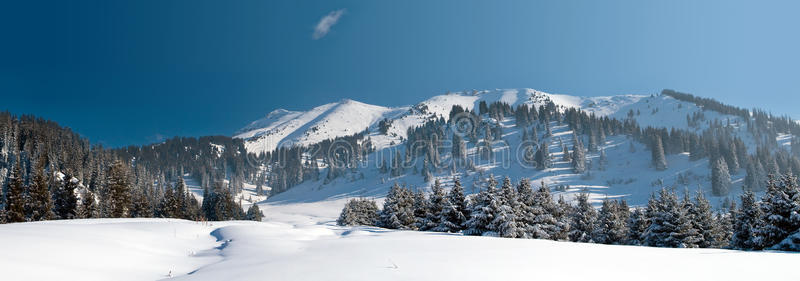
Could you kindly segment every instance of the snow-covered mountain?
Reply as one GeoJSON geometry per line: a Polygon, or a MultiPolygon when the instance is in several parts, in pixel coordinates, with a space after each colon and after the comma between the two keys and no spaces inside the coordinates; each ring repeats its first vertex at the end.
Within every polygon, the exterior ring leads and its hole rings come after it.
{"type": "MultiPolygon", "coordinates": [[[[239,130],[233,137],[244,139],[248,152],[255,153],[272,151],[279,146],[304,145],[314,144],[326,139],[350,135],[369,129],[374,131],[378,122],[384,119],[393,121],[388,134],[397,137],[390,140],[398,141],[404,138],[408,128],[420,125],[434,117],[448,118],[454,104],[472,110],[482,103],[504,102],[514,107],[525,104],[539,107],[550,101],[563,108],[578,108],[588,113],[620,119],[625,119],[630,111],[648,113],[634,116],[640,126],[688,128],[685,118],[687,114],[705,111],[693,103],[681,101],[666,96],[630,95],[587,97],[553,94],[526,88],[524,89],[504,89],[464,92],[455,92],[434,96],[413,106],[387,107],[366,104],[348,99],[319,106],[307,111],[290,111],[283,109],[277,109],[239,130]]],[[[722,114],[706,113],[708,119],[723,118],[722,114]]]]}
{"type": "MultiPolygon", "coordinates": [[[[714,122],[728,124],[732,134],[743,140],[748,146],[748,153],[754,153],[756,140],[747,131],[744,118],[708,110],[693,102],[676,99],[668,95],[626,95],[595,97],[584,97],[545,93],[531,89],[500,89],[483,91],[457,92],[434,96],[413,106],[392,108],[365,104],[349,100],[323,105],[305,112],[277,110],[243,128],[235,137],[244,139],[249,153],[269,152],[280,145],[309,145],[328,139],[365,132],[375,150],[352,175],[329,182],[321,180],[306,181],[270,199],[278,201],[309,202],[343,197],[364,196],[382,198],[390,185],[396,182],[424,189],[431,185],[420,175],[409,170],[401,176],[393,177],[380,172],[378,168],[404,148],[408,129],[438,118],[448,119],[454,104],[476,112],[481,103],[503,102],[514,108],[523,104],[537,107],[553,102],[562,112],[569,108],[578,108],[587,113],[621,120],[634,119],[640,127],[680,129],[699,134],[714,122]],[[385,119],[390,120],[386,134],[379,132],[378,123],[385,119]],[[701,121],[690,124],[686,116],[702,115],[701,121]]],[[[523,133],[515,124],[514,116],[506,116],[504,120],[490,121],[502,128],[502,143],[494,147],[497,159],[486,161],[480,158],[477,143],[467,142],[467,157],[475,160],[475,171],[439,169],[432,175],[447,185],[457,175],[467,187],[467,192],[475,192],[485,181],[487,175],[508,176],[515,180],[527,178],[536,183],[544,182],[565,198],[570,199],[580,192],[588,191],[594,203],[598,203],[604,198],[625,198],[633,206],[645,204],[651,193],[663,187],[679,188],[694,191],[699,188],[711,195],[710,166],[707,158],[691,162],[688,153],[666,155],[669,163],[667,170],[657,170],[651,167],[651,153],[648,146],[625,135],[609,136],[599,147],[606,152],[608,164],[601,169],[597,167],[600,156],[598,152],[587,153],[587,160],[595,165],[588,174],[574,174],[570,162],[562,160],[564,144],[571,149],[573,131],[568,125],[551,121],[552,136],[544,136],[540,128],[540,139],[548,143],[553,165],[543,170],[538,170],[513,161],[522,143],[523,133]]],[[[715,206],[720,206],[725,199],[732,199],[740,193],[745,173],[743,167],[731,174],[733,185],[729,196],[709,198],[715,206]]],[[[790,135],[779,135],[778,142],[782,147],[789,144],[790,135]]],[[[449,151],[443,154],[443,161],[447,160],[449,151]]]]}
{"type": "Polygon", "coordinates": [[[275,110],[268,114],[264,118],[254,121],[236,133],[234,137],[245,139],[246,147],[249,152],[255,153],[271,151],[280,146],[305,145],[316,143],[327,139],[354,134],[365,130],[384,118],[391,118],[407,110],[407,108],[393,108],[371,105],[346,99],[338,102],[322,105],[305,112],[291,111],[280,109],[275,110]]]}

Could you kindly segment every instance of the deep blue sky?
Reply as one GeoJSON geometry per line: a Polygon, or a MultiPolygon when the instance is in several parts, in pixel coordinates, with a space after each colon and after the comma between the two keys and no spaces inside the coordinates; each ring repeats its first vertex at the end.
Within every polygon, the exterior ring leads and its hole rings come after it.
{"type": "Polygon", "coordinates": [[[800,49],[798,1],[605,1],[331,1],[155,1],[134,0],[128,1],[20,1],[0,5],[0,110],[36,114],[70,127],[94,141],[113,146],[154,142],[162,136],[229,134],[276,108],[299,110],[345,98],[381,105],[407,105],[450,90],[530,87],[549,92],[579,95],[650,94],[667,87],[747,107],[760,107],[798,117],[800,49]],[[322,17],[341,8],[346,10],[328,34],[316,40],[311,35],[322,17]]]}

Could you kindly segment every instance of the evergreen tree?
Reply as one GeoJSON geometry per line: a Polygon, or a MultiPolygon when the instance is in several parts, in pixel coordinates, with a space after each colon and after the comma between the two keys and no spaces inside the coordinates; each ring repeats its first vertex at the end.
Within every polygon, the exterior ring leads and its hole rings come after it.
{"type": "Polygon", "coordinates": [[[643,245],[643,235],[649,226],[647,218],[644,211],[640,208],[636,208],[631,214],[627,221],[628,231],[626,238],[626,244],[631,245],[643,245]]]}
{"type": "Polygon", "coordinates": [[[574,242],[592,242],[592,235],[594,232],[594,228],[597,217],[597,213],[593,206],[588,201],[589,197],[587,192],[582,192],[577,197],[577,205],[573,209],[571,230],[569,234],[570,240],[574,242]]]}
{"type": "Polygon", "coordinates": [[[44,160],[40,160],[37,164],[36,170],[30,185],[28,188],[28,199],[26,203],[26,215],[29,220],[34,221],[48,220],[54,217],[55,215],[52,210],[53,206],[49,189],[48,181],[44,167],[45,165],[44,160]]]}
{"type": "Polygon", "coordinates": [[[533,193],[533,199],[530,203],[529,220],[528,231],[529,237],[533,238],[557,240],[563,238],[561,234],[567,226],[556,217],[559,213],[558,207],[552,197],[548,186],[542,181],[539,189],[533,193]]]}
{"type": "Polygon", "coordinates": [[[97,204],[95,196],[93,192],[88,188],[84,188],[81,197],[81,201],[78,213],[78,218],[95,218],[97,210],[97,204]]]}
{"type": "Polygon", "coordinates": [[[685,210],[682,210],[675,194],[664,189],[659,192],[659,198],[653,197],[649,200],[646,212],[646,215],[650,223],[643,235],[643,241],[645,245],[657,247],[686,247],[685,240],[690,233],[685,232],[691,229],[691,225],[686,218],[685,210]]]}
{"type": "Polygon", "coordinates": [[[247,220],[258,221],[262,221],[263,215],[257,204],[252,204],[248,209],[246,213],[245,214],[245,219],[247,220]]]}
{"type": "Polygon", "coordinates": [[[6,221],[11,223],[16,222],[26,222],[25,209],[25,202],[23,181],[19,161],[16,161],[16,164],[10,175],[6,181],[5,194],[6,198],[5,201],[6,221]]]}
{"type": "Polygon", "coordinates": [[[457,232],[463,230],[469,216],[468,206],[467,205],[465,196],[459,179],[455,177],[453,187],[448,193],[446,198],[443,202],[444,206],[441,211],[439,220],[440,224],[434,231],[447,232],[457,232]]]}
{"type": "Polygon", "coordinates": [[[583,146],[579,139],[576,137],[574,139],[573,150],[572,163],[573,173],[583,174],[586,170],[586,158],[583,146]]]}
{"type": "Polygon", "coordinates": [[[107,190],[108,194],[107,200],[108,212],[109,217],[116,218],[128,217],[131,202],[130,183],[127,167],[121,161],[115,161],[106,173],[107,190]]]}
{"type": "Polygon", "coordinates": [[[364,225],[370,226],[377,224],[379,210],[375,202],[372,200],[361,198],[355,198],[348,201],[342,211],[337,221],[337,225],[343,226],[364,225]]]}
{"type": "Polygon", "coordinates": [[[428,212],[430,208],[428,199],[425,193],[420,190],[416,190],[416,191],[412,193],[413,201],[414,226],[413,229],[416,230],[428,230],[428,228],[432,223],[427,220],[432,216],[428,212]]]}
{"type": "Polygon", "coordinates": [[[660,171],[668,169],[667,163],[664,151],[662,140],[660,136],[655,136],[653,143],[652,150],[652,161],[655,168],[660,171]]]}
{"type": "Polygon", "coordinates": [[[619,244],[623,243],[627,233],[625,225],[625,221],[619,210],[619,206],[616,200],[605,199],[602,204],[598,217],[596,226],[595,226],[593,239],[596,243],[609,244],[619,244]]]}
{"type": "Polygon", "coordinates": [[[767,190],[761,202],[760,207],[762,213],[761,220],[762,224],[756,229],[757,236],[762,239],[761,244],[767,247],[777,244],[787,237],[791,233],[800,229],[800,188],[798,188],[797,177],[790,175],[784,175],[777,179],[770,177],[767,186],[767,190]]]}
{"type": "Polygon", "coordinates": [[[764,247],[761,238],[757,236],[757,230],[762,226],[762,213],[758,203],[753,192],[749,190],[746,190],[741,196],[741,206],[739,210],[735,215],[731,245],[732,247],[740,249],[760,249],[764,247]]]}
{"type": "Polygon", "coordinates": [[[696,242],[696,245],[701,248],[712,248],[719,247],[721,243],[721,237],[719,237],[720,229],[719,231],[718,223],[714,218],[709,201],[705,199],[702,189],[699,188],[694,199],[694,203],[688,211],[692,219],[692,226],[696,231],[698,235],[699,241],[696,242]]]}
{"type": "Polygon", "coordinates": [[[76,217],[77,205],[77,199],[75,192],[78,186],[78,179],[71,176],[66,176],[63,182],[57,185],[53,196],[54,200],[55,213],[58,218],[63,219],[72,219],[76,217]]]}
{"type": "Polygon", "coordinates": [[[713,162],[711,173],[712,193],[716,196],[723,196],[728,195],[731,183],[730,176],[727,165],[723,158],[720,157],[713,162]]]}
{"type": "Polygon", "coordinates": [[[446,194],[444,190],[441,185],[440,181],[437,179],[432,186],[428,204],[427,217],[425,221],[426,224],[419,230],[433,230],[437,228],[441,223],[440,215],[446,204],[446,194]]]}
{"type": "Polygon", "coordinates": [[[395,183],[390,189],[388,194],[384,202],[383,210],[381,211],[379,219],[379,225],[386,228],[397,229],[415,229],[414,203],[414,199],[411,191],[395,183]]]}
{"type": "Polygon", "coordinates": [[[491,202],[500,206],[494,207],[496,211],[495,218],[490,225],[489,229],[495,229],[499,237],[513,238],[522,237],[524,233],[524,229],[521,224],[520,219],[517,212],[520,208],[520,204],[517,197],[517,192],[512,186],[510,179],[511,178],[505,177],[502,184],[497,202],[491,202]]]}
{"type": "Polygon", "coordinates": [[[491,205],[498,203],[496,187],[497,183],[492,176],[489,180],[486,190],[483,190],[474,196],[471,201],[470,210],[470,215],[469,219],[465,224],[465,229],[464,233],[468,235],[483,235],[483,234],[491,231],[490,226],[489,225],[494,221],[496,212],[494,208],[498,206],[491,205]]]}

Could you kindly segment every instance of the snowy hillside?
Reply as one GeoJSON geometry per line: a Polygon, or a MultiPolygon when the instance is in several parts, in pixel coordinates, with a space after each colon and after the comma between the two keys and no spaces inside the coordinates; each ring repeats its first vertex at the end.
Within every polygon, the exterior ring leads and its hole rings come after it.
{"type": "Polygon", "coordinates": [[[0,240],[6,242],[0,257],[0,271],[6,280],[197,280],[509,280],[534,278],[548,280],[711,280],[792,280],[795,272],[774,268],[789,268],[800,261],[800,256],[788,253],[735,251],[712,249],[671,249],[484,237],[466,237],[455,234],[390,230],[367,227],[337,227],[332,222],[344,201],[324,201],[311,204],[262,204],[267,216],[263,223],[240,221],[203,223],[169,219],[111,219],[56,221],[0,225],[0,240]]]}
{"type": "MultiPolygon", "coordinates": [[[[586,112],[619,120],[634,119],[641,127],[674,128],[697,132],[709,127],[709,122],[716,121],[723,123],[730,122],[735,134],[744,139],[751,154],[755,147],[753,138],[746,131],[741,117],[728,115],[705,109],[691,102],[681,101],[665,95],[626,95],[603,97],[584,97],[550,94],[530,89],[502,90],[461,92],[435,96],[412,107],[393,110],[350,102],[349,113],[334,111],[329,114],[371,116],[348,131],[343,130],[350,125],[350,119],[332,118],[315,113],[327,122],[318,130],[308,130],[317,125],[296,125],[295,135],[302,131],[302,143],[309,144],[316,140],[335,137],[369,126],[368,136],[377,151],[367,156],[358,171],[361,175],[326,183],[321,180],[305,182],[269,200],[311,201],[342,197],[365,196],[380,198],[385,195],[390,185],[396,182],[416,188],[428,189],[430,183],[423,180],[421,175],[408,172],[396,178],[380,173],[378,167],[403,149],[408,128],[420,126],[427,121],[440,117],[447,119],[454,104],[475,111],[481,102],[491,103],[501,101],[514,107],[524,104],[539,107],[551,101],[563,110],[577,107],[586,112]],[[386,134],[379,133],[374,123],[383,118],[393,120],[386,134]],[[689,126],[687,115],[702,114],[702,119],[693,126],[689,126]]],[[[588,175],[573,173],[570,161],[563,161],[562,145],[573,148],[573,131],[565,124],[550,121],[553,136],[544,136],[545,132],[540,131],[537,137],[548,142],[553,165],[542,171],[519,163],[523,134],[515,125],[514,116],[507,116],[503,121],[495,123],[503,129],[502,142],[495,144],[495,159],[485,160],[480,158],[477,143],[467,142],[467,158],[474,160],[477,171],[452,171],[446,167],[432,175],[447,185],[455,175],[462,179],[468,193],[473,193],[485,184],[486,177],[491,174],[510,177],[515,181],[526,177],[537,185],[541,182],[548,184],[557,196],[563,195],[569,200],[582,191],[590,191],[592,202],[598,204],[604,198],[623,198],[634,206],[642,206],[656,189],[667,187],[681,193],[685,190],[694,191],[701,187],[707,194],[711,194],[709,159],[690,161],[688,153],[668,155],[668,169],[660,171],[651,167],[651,153],[645,145],[627,136],[610,136],[599,146],[599,150],[605,150],[608,164],[599,169],[600,152],[589,152],[586,159],[595,165],[588,175]]],[[[725,199],[734,199],[740,193],[745,173],[743,169],[730,173],[733,184],[729,196],[708,198],[714,206],[720,206],[725,199]]],[[[255,122],[245,129],[249,132],[270,132],[288,122],[281,117],[269,118],[255,122]]],[[[245,139],[251,152],[261,152],[263,138],[255,137],[257,133],[244,133],[237,136],[245,139]]],[[[294,116],[302,113],[281,112],[276,116],[288,116],[298,124],[304,119],[294,116]]],[[[790,136],[783,135],[778,141],[785,146],[790,136]]],[[[308,112],[319,112],[334,105],[326,105],[308,112]]],[[[422,166],[422,160],[417,160],[417,166],[422,166]]],[[[300,139],[290,136],[291,141],[300,139]]]]}
{"type": "Polygon", "coordinates": [[[352,135],[363,131],[383,118],[391,118],[396,115],[407,110],[406,108],[390,108],[366,104],[346,99],[339,102],[322,105],[305,112],[297,112],[280,109],[273,111],[263,118],[253,122],[238,132],[234,137],[245,139],[247,151],[255,153],[271,151],[279,146],[308,145],[332,138],[342,136],[352,135]]]}

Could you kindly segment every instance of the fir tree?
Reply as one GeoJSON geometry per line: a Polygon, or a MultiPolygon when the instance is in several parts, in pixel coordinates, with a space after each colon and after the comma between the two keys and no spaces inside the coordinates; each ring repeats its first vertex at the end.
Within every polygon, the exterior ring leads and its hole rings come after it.
{"type": "Polygon", "coordinates": [[[483,235],[483,234],[491,231],[490,226],[489,225],[494,221],[496,213],[493,204],[498,203],[496,187],[497,183],[492,176],[490,179],[486,190],[483,190],[474,196],[471,201],[470,210],[470,215],[469,219],[465,224],[465,229],[464,233],[468,235],[483,235]]]}
{"type": "Polygon", "coordinates": [[[583,174],[586,170],[586,158],[583,146],[579,139],[576,137],[574,139],[573,150],[572,163],[573,173],[583,174]]]}
{"type": "Polygon", "coordinates": [[[592,235],[594,232],[594,228],[597,217],[597,213],[593,206],[588,201],[589,197],[587,192],[582,192],[577,197],[577,204],[573,209],[571,230],[569,234],[570,240],[574,242],[592,242],[592,235]]]}
{"type": "Polygon", "coordinates": [[[643,245],[643,235],[647,229],[649,225],[647,218],[644,211],[640,208],[636,208],[631,214],[627,221],[628,231],[626,238],[626,244],[631,245],[643,245]]]}
{"type": "Polygon", "coordinates": [[[441,185],[440,181],[437,179],[431,187],[431,193],[429,197],[427,215],[424,226],[419,229],[422,230],[433,230],[438,227],[441,223],[440,215],[445,206],[446,195],[444,190],[441,185]]]}
{"type": "Polygon", "coordinates": [[[72,219],[76,217],[77,205],[77,198],[75,195],[75,191],[78,186],[78,179],[71,176],[66,176],[63,182],[57,186],[53,195],[55,211],[56,216],[61,219],[72,219]]]}
{"type": "Polygon", "coordinates": [[[439,220],[440,224],[434,231],[447,232],[457,232],[463,230],[469,216],[468,206],[467,205],[465,196],[459,179],[455,177],[453,187],[449,192],[443,202],[444,206],[441,211],[439,220]]]}
{"type": "Polygon", "coordinates": [[[727,165],[723,158],[720,157],[713,162],[711,173],[712,193],[716,196],[723,196],[728,195],[731,183],[730,176],[727,165]]]}
{"type": "Polygon", "coordinates": [[[26,215],[29,220],[34,221],[48,220],[54,217],[55,215],[52,210],[53,206],[49,189],[48,180],[44,168],[44,161],[40,160],[37,164],[37,167],[30,185],[28,189],[28,199],[26,203],[26,215]]]}
{"type": "Polygon", "coordinates": [[[122,162],[117,161],[107,170],[107,188],[108,196],[107,198],[108,212],[109,217],[115,218],[128,217],[131,202],[130,183],[127,168],[122,162]]]}
{"type": "Polygon", "coordinates": [[[342,211],[337,221],[337,225],[343,226],[362,225],[366,225],[368,226],[377,224],[379,209],[373,200],[359,198],[355,198],[348,201],[342,211]]]}
{"type": "Polygon", "coordinates": [[[691,209],[688,210],[692,219],[692,226],[697,232],[699,239],[696,243],[697,246],[701,248],[712,248],[719,247],[721,243],[720,231],[717,222],[714,218],[709,201],[705,199],[704,195],[701,189],[698,189],[691,209]]]}
{"type": "Polygon", "coordinates": [[[414,206],[414,199],[411,191],[402,187],[401,188],[396,182],[390,189],[384,203],[383,209],[380,214],[379,225],[386,228],[397,229],[414,229],[415,225],[414,206]]]}
{"type": "Polygon", "coordinates": [[[11,174],[6,181],[5,193],[6,199],[5,203],[6,221],[11,223],[16,222],[26,222],[25,209],[24,187],[19,164],[17,160],[11,174]]]}
{"type": "Polygon", "coordinates": [[[686,239],[688,235],[691,235],[686,231],[691,229],[691,225],[686,218],[685,210],[682,209],[675,194],[664,189],[659,192],[659,198],[653,197],[649,200],[646,213],[647,218],[650,223],[643,235],[643,241],[645,245],[657,247],[686,247],[686,239]]]}
{"type": "Polygon", "coordinates": [[[261,221],[263,217],[263,214],[259,208],[257,204],[252,204],[248,209],[246,213],[245,214],[245,219],[248,220],[257,221],[261,221]]]}
{"type": "Polygon", "coordinates": [[[756,235],[757,230],[762,226],[762,213],[757,201],[753,192],[749,190],[746,190],[741,196],[741,206],[739,210],[735,215],[731,245],[732,247],[740,249],[760,249],[764,247],[762,241],[763,240],[756,235]]]}
{"type": "Polygon", "coordinates": [[[760,207],[762,214],[761,220],[762,224],[755,230],[757,235],[761,240],[761,244],[767,247],[777,244],[787,237],[791,233],[800,229],[800,188],[798,188],[797,177],[790,175],[785,175],[777,179],[770,177],[767,186],[767,190],[761,202],[760,207]]]}
{"type": "Polygon", "coordinates": [[[662,140],[660,136],[655,136],[653,143],[652,150],[652,161],[655,168],[660,171],[668,169],[667,163],[664,151],[662,140]]]}
{"type": "Polygon", "coordinates": [[[623,243],[627,233],[626,232],[625,221],[619,210],[619,206],[616,200],[605,199],[602,204],[598,217],[593,239],[596,243],[609,244],[619,244],[623,243]]]}

